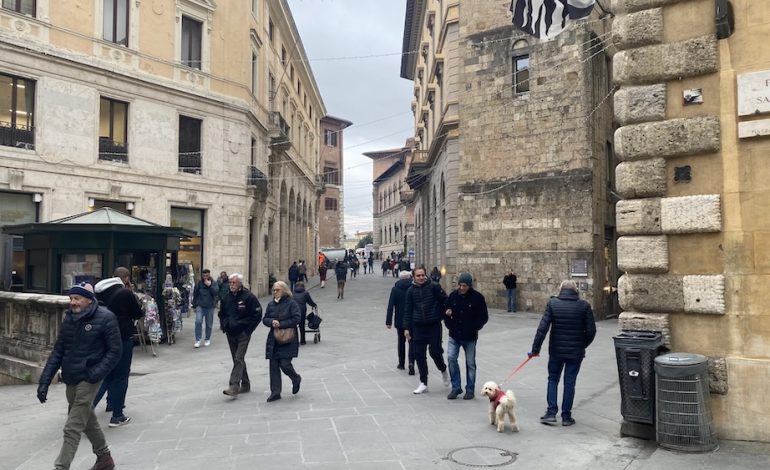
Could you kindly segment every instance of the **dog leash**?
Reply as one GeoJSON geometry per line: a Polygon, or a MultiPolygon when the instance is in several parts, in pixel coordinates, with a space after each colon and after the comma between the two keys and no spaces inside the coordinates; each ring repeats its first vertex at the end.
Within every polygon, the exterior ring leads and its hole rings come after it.
{"type": "Polygon", "coordinates": [[[513,370],[505,379],[499,386],[500,387],[508,381],[528,363],[533,357],[538,357],[536,356],[530,356],[515,368],[513,370]]]}

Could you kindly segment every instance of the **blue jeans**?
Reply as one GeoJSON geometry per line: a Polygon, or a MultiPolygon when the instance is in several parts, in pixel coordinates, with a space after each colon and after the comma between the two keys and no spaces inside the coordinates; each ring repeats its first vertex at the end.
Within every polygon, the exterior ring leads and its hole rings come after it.
{"type": "Polygon", "coordinates": [[[564,380],[561,418],[571,418],[571,411],[574,401],[576,381],[577,377],[583,359],[567,359],[550,356],[548,361],[547,414],[555,416],[558,411],[557,400],[558,390],[558,386],[563,369],[564,373],[564,380]]]}
{"type": "Polygon", "coordinates": [[[112,409],[113,418],[118,418],[122,416],[124,409],[134,345],[133,339],[130,337],[121,341],[123,342],[122,353],[119,362],[105,378],[94,398],[93,405],[95,408],[105,393],[107,393],[107,403],[112,409]]]}
{"type": "Polygon", "coordinates": [[[515,288],[511,289],[507,289],[507,308],[508,312],[516,312],[516,307],[517,293],[515,288]]]}
{"type": "Polygon", "coordinates": [[[206,325],[206,334],[205,338],[207,341],[211,339],[212,329],[213,323],[214,307],[210,307],[210,308],[198,306],[196,309],[195,334],[195,341],[197,342],[201,340],[202,332],[202,324],[205,315],[206,325]]]}
{"type": "Polygon", "coordinates": [[[476,353],[476,340],[466,341],[460,341],[456,340],[450,336],[448,342],[448,366],[450,374],[452,391],[458,392],[462,391],[461,378],[461,374],[458,361],[460,347],[462,347],[465,353],[466,373],[466,392],[471,394],[475,393],[476,365],[475,357],[476,353]]]}

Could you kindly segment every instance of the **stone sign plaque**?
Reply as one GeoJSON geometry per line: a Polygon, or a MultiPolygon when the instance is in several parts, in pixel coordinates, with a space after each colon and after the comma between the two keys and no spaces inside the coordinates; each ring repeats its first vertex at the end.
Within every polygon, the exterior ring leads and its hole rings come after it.
{"type": "Polygon", "coordinates": [[[770,119],[764,119],[764,120],[741,122],[738,123],[738,138],[748,138],[753,137],[770,136],[770,119]]]}
{"type": "Polygon", "coordinates": [[[738,108],[738,115],[743,116],[766,113],[770,113],[770,71],[762,71],[758,72],[738,75],[737,80],[738,108]]]}

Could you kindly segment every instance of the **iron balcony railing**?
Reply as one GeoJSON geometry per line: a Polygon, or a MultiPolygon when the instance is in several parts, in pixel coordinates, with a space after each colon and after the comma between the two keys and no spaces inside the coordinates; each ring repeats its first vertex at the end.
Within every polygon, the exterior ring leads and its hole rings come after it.
{"type": "Polygon", "coordinates": [[[100,137],[99,142],[99,159],[103,160],[121,162],[127,163],[128,159],[128,147],[127,143],[114,141],[105,137],[100,137]]]}
{"type": "Polygon", "coordinates": [[[197,174],[199,175],[202,173],[201,168],[201,152],[185,152],[179,154],[179,171],[187,173],[197,174]]]}
{"type": "Polygon", "coordinates": [[[268,178],[263,172],[253,165],[249,165],[247,169],[247,186],[254,187],[259,190],[263,191],[267,191],[268,178]]]}
{"type": "Polygon", "coordinates": [[[20,126],[7,122],[0,121],[0,146],[5,146],[29,149],[31,150],[35,148],[34,137],[34,126],[20,126]]]}

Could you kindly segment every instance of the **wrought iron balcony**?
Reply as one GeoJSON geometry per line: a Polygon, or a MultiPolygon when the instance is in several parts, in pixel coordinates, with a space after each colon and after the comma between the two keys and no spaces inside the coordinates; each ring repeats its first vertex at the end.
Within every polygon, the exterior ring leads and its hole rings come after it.
{"type": "Polygon", "coordinates": [[[269,129],[271,140],[271,147],[275,150],[288,150],[291,146],[291,129],[290,127],[280,113],[276,111],[271,111],[270,114],[269,125],[269,129]]]}
{"type": "Polygon", "coordinates": [[[201,168],[201,152],[185,152],[179,154],[179,171],[187,173],[197,174],[199,175],[202,173],[201,168]]]}
{"type": "Polygon", "coordinates": [[[128,147],[126,142],[117,142],[105,137],[99,137],[99,159],[102,160],[122,162],[126,163],[128,160],[128,147]]]}
{"type": "Polygon", "coordinates": [[[268,178],[263,172],[253,165],[249,165],[247,168],[247,186],[255,188],[258,192],[262,192],[267,193],[268,187],[268,178]]]}
{"type": "Polygon", "coordinates": [[[0,146],[7,146],[27,149],[31,150],[35,148],[34,137],[34,126],[22,126],[14,125],[11,123],[0,121],[0,146]]]}

